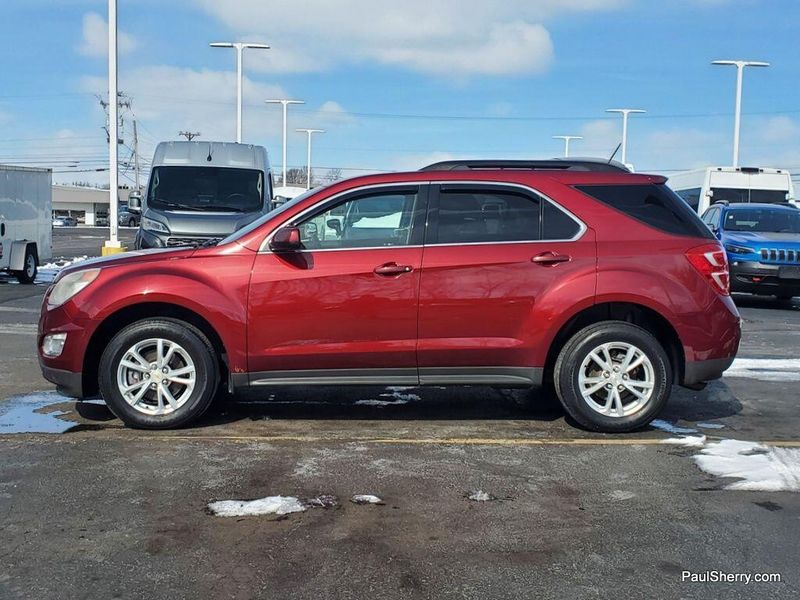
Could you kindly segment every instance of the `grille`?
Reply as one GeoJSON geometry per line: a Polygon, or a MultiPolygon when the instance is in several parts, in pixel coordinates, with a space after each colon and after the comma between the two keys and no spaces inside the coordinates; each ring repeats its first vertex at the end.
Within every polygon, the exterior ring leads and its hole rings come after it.
{"type": "Polygon", "coordinates": [[[191,237],[170,237],[167,241],[167,247],[196,246],[209,242],[218,242],[223,238],[191,237]]]}
{"type": "Polygon", "coordinates": [[[800,263],[800,250],[790,249],[778,249],[762,248],[760,252],[761,256],[761,262],[786,263],[800,263]]]}

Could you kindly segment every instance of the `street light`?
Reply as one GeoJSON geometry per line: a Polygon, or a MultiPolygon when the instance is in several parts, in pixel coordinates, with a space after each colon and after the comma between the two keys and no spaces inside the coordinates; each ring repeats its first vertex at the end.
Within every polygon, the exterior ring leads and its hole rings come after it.
{"type": "Polygon", "coordinates": [[[264,49],[270,49],[270,45],[239,42],[215,42],[210,44],[211,47],[226,48],[232,48],[236,49],[237,59],[237,118],[236,141],[241,144],[242,138],[242,100],[243,72],[242,65],[243,51],[245,48],[264,49]]]}
{"type": "Polygon", "coordinates": [[[307,135],[307,177],[306,188],[307,190],[311,188],[311,179],[312,169],[311,165],[312,149],[312,135],[315,133],[324,133],[326,130],[316,129],[301,128],[295,130],[298,132],[305,132],[307,135]]]}
{"type": "Polygon", "coordinates": [[[625,108],[619,108],[615,109],[607,109],[606,112],[622,114],[623,118],[622,148],[621,161],[623,164],[627,164],[627,142],[628,122],[628,118],[630,114],[634,113],[638,114],[647,112],[645,110],[625,108]]]}
{"type": "Polygon", "coordinates": [[[266,100],[265,102],[269,104],[282,104],[283,110],[282,156],[282,185],[286,187],[287,169],[287,122],[288,104],[304,104],[305,101],[284,99],[277,99],[275,100],[266,100]]]}
{"type": "Polygon", "coordinates": [[[739,161],[740,131],[741,117],[742,88],[743,86],[743,72],[745,67],[767,67],[771,65],[767,62],[755,61],[727,60],[714,60],[711,65],[736,66],[737,70],[736,98],[735,103],[734,136],[733,159],[733,167],[739,167],[739,161]]]}
{"type": "Polygon", "coordinates": [[[117,0],[108,0],[108,71],[109,147],[109,237],[101,251],[102,255],[112,254],[121,252],[122,248],[118,238],[117,198],[118,190],[118,143],[119,139],[118,124],[118,92],[117,55],[118,51],[117,34],[117,0]]]}
{"type": "Polygon", "coordinates": [[[565,144],[564,157],[569,157],[569,148],[571,140],[582,140],[583,138],[582,136],[568,135],[558,135],[552,136],[554,140],[555,139],[560,139],[564,140],[565,144]]]}

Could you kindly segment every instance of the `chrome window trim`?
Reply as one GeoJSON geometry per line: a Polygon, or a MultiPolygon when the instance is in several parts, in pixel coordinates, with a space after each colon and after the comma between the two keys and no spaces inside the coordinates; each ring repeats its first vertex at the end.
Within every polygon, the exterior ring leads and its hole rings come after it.
{"type": "Polygon", "coordinates": [[[259,249],[259,254],[273,254],[269,247],[269,243],[277,230],[290,223],[294,223],[313,210],[333,202],[342,196],[358,191],[391,187],[434,185],[463,185],[513,187],[535,194],[561,211],[579,225],[579,231],[570,239],[553,239],[447,243],[434,243],[418,245],[407,245],[351,248],[338,248],[303,250],[299,253],[333,252],[367,250],[436,247],[469,246],[487,246],[519,244],[566,243],[579,241],[589,228],[580,218],[547,195],[530,186],[518,183],[495,181],[471,180],[442,180],[440,181],[420,181],[387,183],[361,186],[340,192],[332,196],[319,205],[314,205],[276,226],[274,230],[265,238],[259,249]]]}

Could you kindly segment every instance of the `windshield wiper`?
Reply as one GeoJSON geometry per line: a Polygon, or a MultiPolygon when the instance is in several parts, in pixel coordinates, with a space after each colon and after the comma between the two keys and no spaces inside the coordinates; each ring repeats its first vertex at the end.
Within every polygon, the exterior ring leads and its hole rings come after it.
{"type": "Polygon", "coordinates": [[[166,206],[164,207],[173,208],[194,211],[202,211],[203,209],[198,207],[179,203],[176,203],[156,198],[155,201],[166,206]]]}
{"type": "Polygon", "coordinates": [[[229,206],[215,205],[207,205],[203,207],[204,210],[215,211],[233,212],[240,213],[247,212],[247,211],[234,207],[229,206]]]}

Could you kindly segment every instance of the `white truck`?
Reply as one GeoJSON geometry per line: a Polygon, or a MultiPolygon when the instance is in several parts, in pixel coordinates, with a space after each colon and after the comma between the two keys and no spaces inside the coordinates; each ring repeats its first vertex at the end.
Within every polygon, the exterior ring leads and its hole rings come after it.
{"type": "Polygon", "coordinates": [[[676,173],[669,176],[667,185],[686,201],[697,212],[702,215],[710,205],[718,201],[727,201],[731,203],[753,202],[760,203],[786,203],[794,200],[794,189],[790,172],[783,169],[752,167],[708,167],[706,168],[676,173]]]}
{"type": "Polygon", "coordinates": [[[51,258],[52,250],[52,175],[50,169],[42,169],[0,165],[0,271],[8,271],[22,283],[34,283],[39,264],[51,258]]]}

